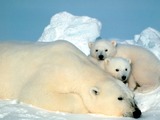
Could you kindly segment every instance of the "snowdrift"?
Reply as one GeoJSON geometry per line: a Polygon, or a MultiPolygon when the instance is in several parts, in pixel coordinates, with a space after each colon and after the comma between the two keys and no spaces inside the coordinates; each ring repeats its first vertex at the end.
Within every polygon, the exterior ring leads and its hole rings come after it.
{"type": "MultiPolygon", "coordinates": [[[[86,16],[75,16],[71,14],[66,12],[55,14],[52,18],[49,25],[45,28],[43,33],[42,34],[42,35],[38,41],[41,42],[48,42],[57,40],[62,39],[69,41],[74,44],[87,55],[89,52],[88,45],[88,41],[95,41],[99,36],[100,38],[101,23],[97,19],[88,17],[86,16]]],[[[0,119],[7,120],[20,120],[24,119],[35,120],[46,120],[44,119],[51,120],[49,119],[58,120],[113,120],[117,119],[122,120],[130,120],[135,118],[114,117],[111,117],[102,115],[88,114],[74,114],[58,112],[53,112],[40,109],[33,106],[22,103],[19,103],[15,100],[1,100],[0,103],[0,119]]],[[[141,118],[138,119],[141,120],[159,120],[160,116],[160,86],[159,88],[149,93],[144,94],[136,93],[135,94],[135,98],[139,107],[143,113],[141,118]]],[[[139,45],[145,47],[150,50],[160,59],[160,33],[154,29],[152,28],[147,28],[138,35],[135,35],[134,39],[132,40],[127,40],[122,42],[125,44],[132,44],[139,45]]]]}
{"type": "Polygon", "coordinates": [[[48,42],[58,40],[66,40],[72,43],[87,54],[89,54],[88,41],[93,41],[97,39],[100,35],[101,26],[101,22],[94,18],[91,18],[87,16],[75,16],[67,12],[62,12],[55,15],[51,18],[50,23],[47,27],[45,27],[44,31],[38,41],[41,42],[48,42]]]}

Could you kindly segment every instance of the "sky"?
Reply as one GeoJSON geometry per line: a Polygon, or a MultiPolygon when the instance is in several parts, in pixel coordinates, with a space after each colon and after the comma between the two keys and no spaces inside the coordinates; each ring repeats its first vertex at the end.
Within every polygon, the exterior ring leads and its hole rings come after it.
{"type": "Polygon", "coordinates": [[[160,0],[0,0],[0,40],[14,40],[33,41],[37,41],[43,32],[44,28],[48,25],[52,16],[59,12],[66,11],[74,15],[79,16],[87,16],[98,19],[102,23],[101,38],[117,38],[123,40],[129,39],[133,39],[135,34],[140,34],[145,28],[151,27],[159,31],[160,31],[160,0]]]}

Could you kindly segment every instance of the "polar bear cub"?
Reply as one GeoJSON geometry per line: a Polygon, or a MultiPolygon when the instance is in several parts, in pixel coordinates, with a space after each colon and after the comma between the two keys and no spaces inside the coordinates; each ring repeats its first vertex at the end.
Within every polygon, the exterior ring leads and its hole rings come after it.
{"type": "Polygon", "coordinates": [[[99,40],[95,42],[89,42],[88,45],[90,49],[90,53],[89,57],[92,57],[100,61],[103,60],[109,56],[113,56],[114,55],[113,51],[115,48],[116,43],[113,41],[114,42],[109,42],[105,40],[101,41],[103,40],[99,40]]]}
{"type": "Polygon", "coordinates": [[[90,60],[90,61],[97,65],[97,66],[101,68],[105,71],[111,75],[115,78],[122,81],[123,83],[127,83],[127,81],[130,75],[131,71],[131,60],[129,59],[125,59],[121,57],[109,57],[104,60],[98,60],[90,56],[88,57],[90,60]]]}
{"type": "Polygon", "coordinates": [[[151,91],[159,87],[160,83],[160,62],[156,56],[153,53],[146,49],[142,47],[133,45],[119,44],[115,41],[100,40],[93,43],[89,43],[90,51],[90,55],[92,58],[96,58],[99,59],[97,56],[97,51],[102,51],[101,46],[106,50],[106,54],[104,51],[103,54],[103,59],[107,58],[108,57],[122,57],[126,59],[130,59],[132,62],[132,71],[129,79],[128,82],[129,87],[133,90],[135,90],[138,92],[142,92],[142,93],[151,91]]]}
{"type": "Polygon", "coordinates": [[[117,58],[112,57],[108,58],[108,57],[113,55],[114,54],[113,51],[115,50],[116,42],[114,41],[109,42],[105,40],[99,40],[95,42],[89,42],[88,45],[90,49],[90,55],[88,57],[91,61],[99,66],[107,72],[111,74],[111,75],[125,83],[126,83],[131,71],[131,60],[129,59],[125,59],[121,57],[115,57],[117,58]]]}
{"type": "Polygon", "coordinates": [[[130,75],[131,69],[131,61],[130,59],[126,59],[119,57],[111,57],[113,58],[109,57],[111,58],[106,58],[104,61],[104,70],[109,73],[116,78],[120,80],[124,83],[127,83],[127,81],[130,75]]]}

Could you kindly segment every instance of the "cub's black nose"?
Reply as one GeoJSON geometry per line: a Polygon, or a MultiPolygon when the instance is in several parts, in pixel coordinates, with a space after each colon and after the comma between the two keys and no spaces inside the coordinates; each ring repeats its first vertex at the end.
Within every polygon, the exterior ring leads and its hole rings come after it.
{"type": "Polygon", "coordinates": [[[122,76],[122,80],[126,80],[126,76],[122,76]]]}
{"type": "Polygon", "coordinates": [[[135,118],[139,118],[140,117],[142,113],[141,112],[138,108],[135,108],[135,111],[133,113],[133,117],[135,118]]]}
{"type": "Polygon", "coordinates": [[[99,60],[104,60],[104,56],[103,55],[99,55],[99,60]]]}

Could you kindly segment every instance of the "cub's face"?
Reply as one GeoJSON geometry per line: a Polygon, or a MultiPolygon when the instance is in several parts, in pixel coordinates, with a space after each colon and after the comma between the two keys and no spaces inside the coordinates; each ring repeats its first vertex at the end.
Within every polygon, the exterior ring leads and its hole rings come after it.
{"type": "Polygon", "coordinates": [[[125,83],[126,83],[130,75],[131,69],[131,60],[126,59],[118,57],[114,57],[116,58],[109,58],[105,59],[104,67],[106,72],[110,73],[112,76],[120,80],[125,83]]]}
{"type": "Polygon", "coordinates": [[[116,42],[114,41],[110,41],[112,42],[105,40],[98,40],[100,41],[92,42],[91,42],[88,44],[90,49],[90,55],[98,60],[103,60],[109,56],[113,56],[115,54],[115,50],[116,42]]]}

